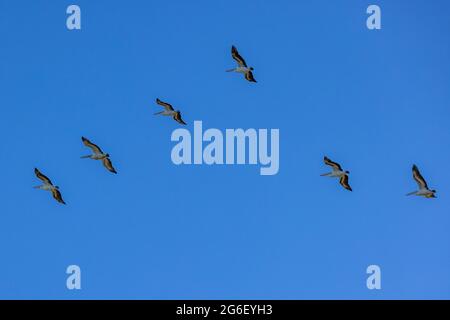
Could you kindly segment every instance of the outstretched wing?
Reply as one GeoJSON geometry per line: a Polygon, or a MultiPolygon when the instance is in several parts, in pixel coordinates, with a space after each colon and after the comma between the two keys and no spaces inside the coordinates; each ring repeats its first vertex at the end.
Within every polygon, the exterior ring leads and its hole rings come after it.
{"type": "Polygon", "coordinates": [[[413,176],[414,180],[416,181],[420,189],[424,189],[422,188],[428,189],[428,188],[427,184],[425,180],[422,176],[417,166],[415,165],[414,164],[412,168],[413,176]]]}
{"type": "Polygon", "coordinates": [[[181,124],[186,125],[186,124],[181,117],[181,113],[179,111],[175,113],[173,117],[174,120],[181,124]]]}
{"type": "Polygon", "coordinates": [[[36,167],[34,170],[36,177],[43,181],[45,183],[51,185],[53,185],[50,179],[39,171],[36,167]]]}
{"type": "Polygon", "coordinates": [[[156,103],[162,106],[168,111],[174,111],[174,108],[168,103],[164,102],[157,98],[156,101],[156,103]]]}
{"type": "Polygon", "coordinates": [[[231,52],[233,59],[235,59],[239,65],[239,66],[243,67],[247,67],[247,65],[245,61],[242,57],[238,52],[238,51],[234,45],[233,44],[231,52]]]}
{"type": "Polygon", "coordinates": [[[101,154],[103,154],[102,150],[95,144],[91,142],[91,141],[84,137],[82,137],[82,142],[83,140],[84,145],[92,149],[94,153],[101,154]]]}
{"type": "Polygon", "coordinates": [[[352,191],[352,189],[349,184],[348,181],[349,180],[348,175],[343,175],[340,179],[340,181],[339,181],[342,186],[346,189],[350,191],[352,191]]]}
{"type": "Polygon", "coordinates": [[[342,169],[340,165],[340,164],[337,163],[330,160],[329,158],[325,156],[324,158],[324,162],[325,164],[330,166],[337,170],[342,171],[342,169]]]}
{"type": "Polygon", "coordinates": [[[111,161],[108,157],[104,157],[102,161],[104,166],[111,172],[117,174],[117,172],[114,168],[111,161]]]}
{"type": "Polygon", "coordinates": [[[253,73],[251,71],[247,71],[245,74],[245,79],[251,82],[256,82],[254,83],[258,82],[254,79],[253,73]]]}
{"type": "Polygon", "coordinates": [[[58,189],[54,188],[53,190],[52,188],[52,194],[54,199],[58,201],[59,203],[66,204],[62,198],[60,191],[58,189]]]}

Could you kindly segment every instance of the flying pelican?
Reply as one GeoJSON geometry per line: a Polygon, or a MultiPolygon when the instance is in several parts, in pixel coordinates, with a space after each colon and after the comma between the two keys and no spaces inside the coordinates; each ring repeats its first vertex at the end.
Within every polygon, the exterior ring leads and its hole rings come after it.
{"type": "Polygon", "coordinates": [[[181,124],[186,125],[186,123],[182,120],[180,111],[178,110],[175,111],[173,107],[168,103],[164,102],[157,98],[156,101],[156,103],[164,107],[165,110],[155,113],[155,115],[172,116],[173,119],[177,122],[181,124]]]}
{"type": "Polygon", "coordinates": [[[352,189],[349,184],[348,181],[348,177],[349,171],[343,171],[341,167],[338,163],[331,161],[328,157],[324,156],[324,162],[325,164],[330,166],[333,168],[332,172],[323,174],[320,176],[336,177],[340,178],[340,179],[339,183],[346,189],[350,191],[352,191],[352,189]]]}
{"type": "Polygon", "coordinates": [[[423,196],[427,198],[436,198],[435,194],[437,190],[431,190],[429,189],[425,180],[422,176],[417,166],[414,164],[412,168],[413,177],[416,182],[417,182],[419,189],[418,191],[415,191],[407,194],[408,196],[411,195],[423,196]]]}
{"type": "Polygon", "coordinates": [[[34,188],[48,191],[51,191],[54,199],[58,201],[59,203],[66,204],[62,198],[60,191],[58,186],[54,186],[49,178],[44,175],[36,168],[34,170],[36,177],[40,179],[44,184],[39,186],[35,186],[34,188]]]}
{"type": "Polygon", "coordinates": [[[92,149],[93,153],[90,155],[83,156],[80,158],[89,158],[95,160],[102,160],[103,165],[111,172],[117,174],[117,173],[113,166],[108,154],[103,153],[101,149],[96,145],[91,142],[86,138],[82,136],[82,141],[84,145],[92,149]]]}
{"type": "Polygon", "coordinates": [[[238,51],[234,45],[233,44],[231,51],[231,52],[233,59],[237,61],[238,65],[239,66],[233,69],[225,70],[228,72],[235,72],[244,74],[246,80],[250,82],[257,82],[254,78],[252,71],[255,69],[252,67],[248,67],[245,61],[240,55],[238,51]]]}

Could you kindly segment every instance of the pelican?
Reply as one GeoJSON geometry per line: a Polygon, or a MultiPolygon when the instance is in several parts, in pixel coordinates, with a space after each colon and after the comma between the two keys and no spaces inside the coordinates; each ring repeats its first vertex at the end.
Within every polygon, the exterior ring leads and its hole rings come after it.
{"type": "Polygon", "coordinates": [[[113,166],[108,154],[103,153],[101,149],[86,138],[82,136],[82,141],[84,145],[92,149],[93,153],[90,155],[83,156],[80,158],[89,158],[95,160],[101,160],[104,166],[111,172],[117,174],[117,173],[113,166]]]}
{"type": "Polygon", "coordinates": [[[429,189],[425,180],[422,176],[417,166],[414,164],[412,168],[413,177],[416,182],[417,182],[419,189],[418,191],[411,192],[406,195],[408,196],[410,195],[423,196],[427,198],[436,198],[435,194],[437,190],[431,190],[429,189]]]}
{"type": "Polygon", "coordinates": [[[47,191],[51,191],[52,194],[54,199],[58,201],[59,203],[66,204],[62,198],[60,191],[58,186],[54,186],[49,178],[44,175],[36,168],[35,167],[34,171],[37,178],[41,180],[45,184],[37,186],[33,188],[47,191]]]}
{"type": "Polygon", "coordinates": [[[346,189],[350,191],[352,191],[352,189],[349,184],[348,181],[348,177],[349,171],[343,171],[341,167],[338,163],[331,161],[328,157],[324,156],[324,162],[325,164],[330,166],[333,168],[332,172],[323,174],[320,176],[337,177],[340,179],[339,183],[346,189]]]}
{"type": "Polygon", "coordinates": [[[156,103],[164,107],[165,110],[155,113],[155,115],[172,116],[173,119],[177,122],[181,124],[186,125],[186,124],[181,117],[181,114],[179,110],[174,110],[174,108],[168,103],[164,102],[157,98],[156,101],[156,103]]]}
{"type": "Polygon", "coordinates": [[[245,61],[240,55],[238,51],[234,45],[233,44],[231,51],[231,52],[233,59],[237,61],[238,65],[239,66],[233,69],[225,70],[228,72],[235,72],[244,74],[246,80],[250,82],[257,82],[254,78],[252,71],[255,69],[252,67],[248,67],[245,61]]]}

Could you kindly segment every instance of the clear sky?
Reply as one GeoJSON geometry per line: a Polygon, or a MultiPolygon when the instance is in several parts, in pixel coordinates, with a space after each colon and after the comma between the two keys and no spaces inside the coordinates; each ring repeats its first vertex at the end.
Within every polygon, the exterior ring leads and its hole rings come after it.
{"type": "Polygon", "coordinates": [[[450,4],[447,0],[347,1],[259,1],[255,0],[199,1],[50,1],[0,0],[0,119],[2,179],[0,213],[0,298],[117,299],[335,299],[450,298],[450,148],[450,4]],[[275,128],[280,130],[280,172],[273,176],[260,176],[258,165],[175,166],[171,160],[171,132],[180,126],[171,119],[152,115],[161,109],[153,102],[158,96],[180,109],[190,131],[194,120],[203,120],[203,128],[275,128]],[[79,158],[90,151],[80,143],[84,135],[108,152],[119,174],[111,174],[98,162],[79,158]],[[351,193],[343,189],[336,180],[319,176],[328,170],[321,160],[325,154],[350,171],[351,193]],[[404,196],[417,188],[411,176],[411,164],[416,163],[430,186],[438,191],[436,200],[404,196]],[[224,70],[236,66],[229,53],[233,43],[255,71],[256,84],[224,70]],[[36,166],[59,186],[67,206],[56,203],[49,193],[31,188],[39,183],[32,171],[36,166]],[[82,30],[66,30],[66,7],[74,2],[82,8],[82,30]],[[377,3],[382,9],[382,30],[372,32],[366,28],[366,8],[377,3]],[[66,289],[66,267],[74,263],[82,268],[81,291],[66,289]],[[366,289],[366,268],[373,263],[381,267],[382,290],[366,289]]]}

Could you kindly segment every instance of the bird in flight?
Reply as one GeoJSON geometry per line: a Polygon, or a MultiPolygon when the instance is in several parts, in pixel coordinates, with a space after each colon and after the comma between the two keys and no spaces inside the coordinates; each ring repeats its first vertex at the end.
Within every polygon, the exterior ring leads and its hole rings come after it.
{"type": "Polygon", "coordinates": [[[332,161],[327,157],[325,155],[324,160],[325,164],[330,166],[333,168],[332,172],[327,173],[320,175],[323,176],[333,177],[337,177],[340,179],[339,183],[346,189],[350,191],[352,191],[352,189],[349,184],[348,181],[348,177],[349,171],[343,171],[341,166],[337,163],[332,161]]]}
{"type": "Polygon", "coordinates": [[[410,195],[423,196],[427,198],[436,198],[435,194],[437,190],[431,190],[429,189],[425,180],[422,176],[417,166],[414,164],[412,168],[413,177],[416,182],[417,182],[419,189],[418,191],[411,192],[406,195],[410,195]]]}
{"type": "Polygon", "coordinates": [[[171,104],[164,102],[157,98],[156,101],[157,104],[163,106],[165,110],[155,113],[155,115],[172,116],[173,119],[177,122],[181,124],[186,125],[186,124],[181,117],[181,114],[179,110],[174,110],[174,109],[171,104]]]}
{"type": "Polygon", "coordinates": [[[234,60],[238,63],[238,67],[237,67],[233,69],[225,70],[228,72],[235,72],[244,74],[246,80],[250,82],[257,82],[254,78],[252,71],[255,69],[252,67],[248,67],[245,61],[239,53],[235,46],[233,44],[231,51],[232,56],[234,60]]]}
{"type": "Polygon", "coordinates": [[[51,191],[52,194],[54,199],[58,201],[59,203],[66,204],[62,198],[60,191],[58,186],[54,186],[49,178],[47,177],[43,174],[36,168],[35,167],[34,171],[37,178],[41,180],[45,184],[33,187],[36,189],[39,189],[47,191],[51,191]]]}
{"type": "Polygon", "coordinates": [[[83,156],[80,158],[89,158],[95,160],[101,160],[104,166],[107,169],[111,172],[117,174],[117,172],[114,168],[108,154],[103,153],[101,149],[96,145],[86,138],[82,136],[82,141],[84,145],[92,149],[93,153],[90,155],[83,156]]]}

